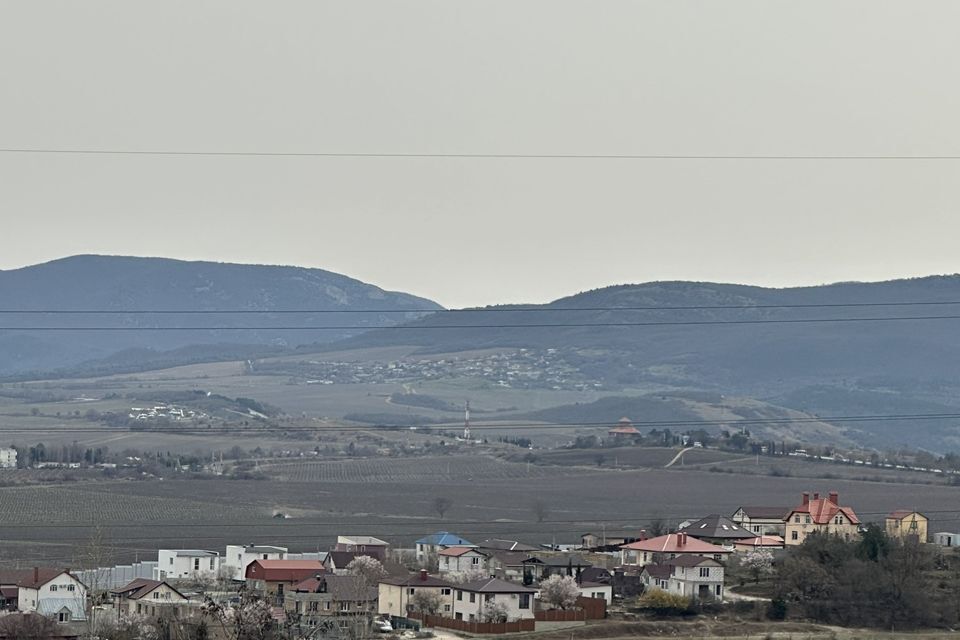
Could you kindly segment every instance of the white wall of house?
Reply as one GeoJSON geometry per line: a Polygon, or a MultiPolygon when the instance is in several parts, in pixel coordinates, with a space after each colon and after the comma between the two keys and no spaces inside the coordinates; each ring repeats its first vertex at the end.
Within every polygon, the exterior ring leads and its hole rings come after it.
{"type": "Polygon", "coordinates": [[[452,615],[443,614],[447,616],[468,621],[483,621],[483,609],[486,602],[491,601],[506,605],[508,621],[534,617],[534,593],[479,593],[456,589],[454,594],[452,615]]]}
{"type": "Polygon", "coordinates": [[[158,563],[154,570],[153,579],[158,580],[188,578],[199,578],[216,576],[219,569],[221,559],[218,552],[207,552],[212,555],[198,555],[175,550],[166,550],[160,549],[158,553],[158,563]]]}
{"type": "Polygon", "coordinates": [[[70,574],[64,573],[36,589],[22,587],[18,588],[18,609],[23,612],[29,612],[36,611],[41,600],[50,598],[61,599],[76,599],[84,602],[86,598],[86,587],[70,574]]]}
{"type": "Polygon", "coordinates": [[[724,600],[724,568],[720,566],[696,566],[694,567],[675,567],[673,573],[668,582],[668,591],[688,597],[700,598],[706,595],[717,600],[724,600]]]}
{"type": "Polygon", "coordinates": [[[11,469],[16,468],[17,462],[17,450],[10,448],[0,448],[0,469],[11,469]]]}
{"type": "Polygon", "coordinates": [[[589,585],[585,586],[581,585],[580,590],[581,596],[587,598],[599,598],[605,600],[608,606],[612,605],[613,595],[612,585],[589,585]]]}
{"type": "Polygon", "coordinates": [[[247,566],[256,560],[282,560],[287,558],[287,548],[279,548],[275,551],[267,551],[265,547],[258,548],[241,545],[227,545],[221,564],[230,572],[230,578],[238,580],[245,579],[245,573],[247,566]]]}
{"type": "Polygon", "coordinates": [[[440,610],[440,615],[452,617],[453,589],[448,587],[407,585],[393,585],[380,582],[378,590],[378,611],[379,615],[403,617],[407,616],[409,604],[417,591],[427,591],[439,594],[442,602],[440,610]]]}
{"type": "Polygon", "coordinates": [[[470,551],[456,557],[444,555],[439,556],[438,565],[439,573],[458,572],[480,569],[487,571],[487,557],[476,551],[470,551]]]}
{"type": "Polygon", "coordinates": [[[142,597],[137,599],[124,599],[120,604],[121,609],[125,609],[128,613],[133,614],[154,615],[164,607],[170,607],[173,605],[182,605],[188,602],[186,598],[170,587],[166,584],[162,584],[142,597]]]}

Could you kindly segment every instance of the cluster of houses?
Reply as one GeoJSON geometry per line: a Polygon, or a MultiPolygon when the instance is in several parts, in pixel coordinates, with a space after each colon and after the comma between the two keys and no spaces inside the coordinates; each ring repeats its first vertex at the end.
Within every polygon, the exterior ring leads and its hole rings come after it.
{"type": "MultiPolygon", "coordinates": [[[[853,509],[841,503],[838,492],[823,495],[804,493],[793,508],[742,506],[729,516],[717,514],[681,523],[674,532],[651,537],[641,530],[631,537],[591,533],[583,534],[580,548],[561,551],[552,546],[531,546],[515,540],[489,539],[475,543],[456,533],[442,530],[417,540],[404,566],[387,541],[371,536],[339,536],[330,551],[306,554],[290,553],[286,547],[262,545],[228,545],[223,552],[200,549],[163,549],[145,575],[106,589],[87,584],[69,570],[38,568],[0,572],[0,610],[41,614],[66,623],[86,620],[97,608],[147,616],[173,614],[182,617],[201,614],[203,604],[220,598],[229,603],[238,593],[238,585],[272,607],[276,621],[294,620],[307,629],[337,618],[364,616],[388,626],[406,624],[425,613],[451,624],[489,622],[490,603],[495,603],[502,622],[535,621],[546,607],[540,586],[551,576],[569,577],[576,586],[577,608],[601,617],[616,600],[656,589],[694,599],[724,601],[725,571],[731,556],[763,549],[775,551],[799,544],[815,532],[851,539],[858,534],[862,523],[853,509]],[[359,557],[374,558],[385,571],[373,578],[350,566],[359,557]]],[[[886,532],[892,537],[927,542],[927,518],[914,510],[897,510],[886,517],[886,532]]],[[[960,544],[960,535],[936,534],[933,541],[948,547],[960,544]]]]}

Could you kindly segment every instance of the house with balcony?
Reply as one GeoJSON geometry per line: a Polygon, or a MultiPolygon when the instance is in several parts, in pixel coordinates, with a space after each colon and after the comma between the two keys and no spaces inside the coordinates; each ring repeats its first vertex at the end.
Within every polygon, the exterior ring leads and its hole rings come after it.
{"type": "Polygon", "coordinates": [[[628,565],[641,566],[686,555],[694,556],[709,557],[719,561],[731,554],[732,550],[696,539],[681,531],[620,546],[621,554],[621,565],[628,565]]]}
{"type": "Polygon", "coordinates": [[[369,585],[361,576],[345,575],[320,575],[302,581],[286,592],[283,605],[288,615],[294,614],[301,619],[301,623],[308,627],[316,626],[321,619],[333,616],[361,616],[375,613],[378,594],[378,587],[369,585]]]}
{"type": "Polygon", "coordinates": [[[656,564],[646,565],[641,572],[641,580],[647,589],[659,589],[677,595],[702,600],[715,600],[722,601],[724,597],[724,564],[712,558],[692,555],[685,555],[656,564]]]}
{"type": "Polygon", "coordinates": [[[785,525],[784,516],[789,509],[782,506],[742,506],[729,518],[734,522],[755,535],[778,535],[782,537],[785,533],[785,525]]]}

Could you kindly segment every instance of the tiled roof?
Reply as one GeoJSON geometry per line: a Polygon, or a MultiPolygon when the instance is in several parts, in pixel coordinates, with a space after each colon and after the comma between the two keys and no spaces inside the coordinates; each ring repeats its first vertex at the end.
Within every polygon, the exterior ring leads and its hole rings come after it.
{"type": "Polygon", "coordinates": [[[735,541],[735,546],[760,548],[767,547],[784,547],[784,540],[781,536],[771,535],[762,535],[749,539],[735,541]]]}
{"type": "Polygon", "coordinates": [[[0,570],[0,585],[24,587],[27,588],[36,588],[43,585],[66,572],[64,569],[50,568],[38,568],[34,569],[0,570]]]}
{"type": "Polygon", "coordinates": [[[439,556],[459,557],[470,552],[475,552],[484,555],[475,548],[471,547],[448,547],[438,552],[439,556]]]}
{"type": "Polygon", "coordinates": [[[658,564],[650,564],[644,566],[642,571],[643,571],[650,575],[651,577],[664,579],[669,578],[672,573],[672,567],[668,565],[658,564]]]}
{"type": "Polygon", "coordinates": [[[681,533],[673,533],[620,546],[621,549],[634,550],[658,553],[727,554],[731,552],[722,547],[707,543],[681,533]]]}
{"type": "Polygon", "coordinates": [[[751,538],[756,535],[746,530],[739,525],[728,518],[717,514],[712,514],[681,529],[692,537],[698,537],[720,539],[742,539],[751,538]]]}
{"type": "Polygon", "coordinates": [[[389,546],[389,543],[381,539],[371,536],[338,536],[337,543],[340,544],[374,546],[389,546]]]}
{"type": "Polygon", "coordinates": [[[748,517],[754,519],[776,519],[783,520],[788,510],[787,508],[774,506],[743,506],[737,511],[742,511],[748,517]]]}
{"type": "Polygon", "coordinates": [[[490,549],[495,550],[516,552],[533,551],[537,551],[538,547],[521,543],[513,540],[491,539],[487,539],[477,545],[480,549],[490,549]]]}
{"type": "Polygon", "coordinates": [[[693,567],[706,563],[717,563],[717,561],[711,558],[700,556],[685,555],[667,560],[663,564],[668,566],[693,567]]]}
{"type": "Polygon", "coordinates": [[[186,598],[183,594],[169,584],[163,581],[159,581],[143,578],[139,578],[118,589],[112,591],[113,594],[120,595],[132,600],[140,599],[152,592],[157,588],[165,584],[169,588],[182,597],[186,598]]]}
{"type": "Polygon", "coordinates": [[[322,573],[326,570],[321,562],[309,560],[265,560],[257,559],[246,568],[246,578],[275,582],[298,582],[322,573]]]}
{"type": "Polygon", "coordinates": [[[815,498],[806,503],[793,508],[787,515],[788,518],[796,513],[810,514],[814,524],[829,524],[838,513],[842,513],[853,524],[861,523],[852,509],[848,507],[841,507],[827,498],[815,498]]]}
{"type": "Polygon", "coordinates": [[[329,593],[332,598],[337,601],[351,600],[355,601],[364,600],[369,601],[377,598],[377,588],[366,586],[363,577],[350,575],[324,575],[319,578],[313,577],[307,579],[296,585],[293,591],[303,593],[319,593],[324,592],[329,593]]]}
{"type": "Polygon", "coordinates": [[[445,531],[440,531],[415,541],[416,544],[442,546],[474,546],[471,542],[455,534],[445,531]]]}
{"type": "Polygon", "coordinates": [[[911,510],[896,510],[889,514],[887,518],[899,520],[906,518],[915,514],[919,517],[925,517],[918,512],[911,510]]]}

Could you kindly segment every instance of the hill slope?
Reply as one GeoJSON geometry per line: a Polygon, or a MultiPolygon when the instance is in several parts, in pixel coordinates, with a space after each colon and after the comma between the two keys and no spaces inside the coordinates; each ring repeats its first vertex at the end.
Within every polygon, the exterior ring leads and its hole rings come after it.
{"type": "Polygon", "coordinates": [[[4,310],[58,309],[93,311],[205,311],[228,310],[267,311],[289,309],[331,310],[374,309],[385,313],[283,314],[69,314],[0,314],[1,325],[43,328],[70,326],[101,326],[131,328],[196,327],[188,331],[0,331],[0,373],[69,367],[88,360],[116,357],[117,353],[130,348],[139,360],[149,359],[147,351],[165,351],[195,345],[223,345],[232,353],[246,355],[250,345],[284,347],[342,339],[358,332],[343,330],[312,330],[282,331],[250,327],[303,326],[374,326],[399,322],[412,317],[400,311],[435,310],[440,306],[428,300],[404,293],[390,292],[342,275],[322,270],[293,267],[194,262],[165,259],[87,255],[71,257],[16,270],[0,271],[0,307],[4,310]]]}
{"type": "MultiPolygon", "coordinates": [[[[960,301],[960,276],[943,276],[875,283],[844,283],[825,286],[781,289],[707,283],[667,282],[611,287],[568,297],[543,306],[529,305],[542,311],[524,312],[511,307],[431,316],[411,323],[405,331],[374,331],[339,344],[337,348],[396,344],[419,345],[422,352],[447,352],[494,347],[553,349],[589,379],[600,381],[606,389],[669,389],[706,391],[771,400],[784,407],[802,410],[824,411],[824,415],[911,413],[919,406],[960,408],[960,320],[849,321],[864,318],[958,315],[960,305],[772,308],[766,305],[822,305],[960,301]],[[702,322],[823,319],[847,320],[827,323],[737,324],[695,324],[702,322]],[[691,323],[668,326],[595,326],[604,324],[662,322],[691,323]],[[503,325],[571,325],[559,327],[503,327],[503,325]],[[610,307],[651,307],[655,310],[614,310],[610,307]],[[746,310],[702,307],[750,306],[746,310]]],[[[952,424],[902,422],[875,427],[868,423],[857,424],[858,440],[877,445],[913,444],[935,449],[948,438],[950,447],[958,445],[957,427],[952,424]]]]}

